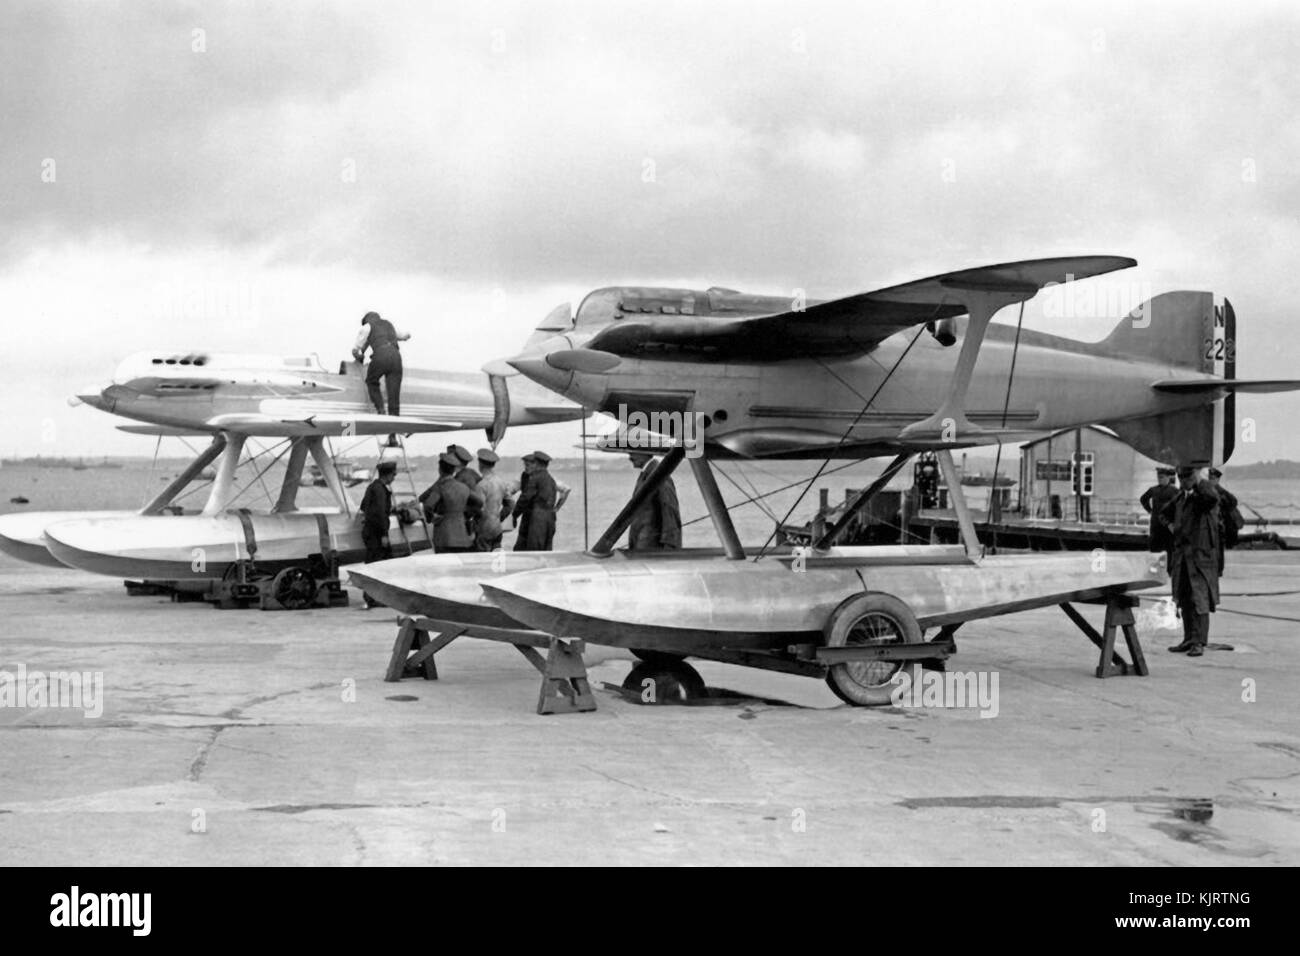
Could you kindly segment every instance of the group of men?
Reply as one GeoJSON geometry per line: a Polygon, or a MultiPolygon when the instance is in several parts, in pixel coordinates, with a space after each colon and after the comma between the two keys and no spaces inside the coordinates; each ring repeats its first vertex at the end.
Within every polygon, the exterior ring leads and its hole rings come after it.
{"type": "Polygon", "coordinates": [[[1172,652],[1199,658],[1208,644],[1209,618],[1219,603],[1219,579],[1224,569],[1224,552],[1235,545],[1242,522],[1236,497],[1220,484],[1221,472],[1215,468],[1209,469],[1209,478],[1203,478],[1198,468],[1186,466],[1177,468],[1157,468],[1157,484],[1146,490],[1139,499],[1142,506],[1150,515],[1150,550],[1166,553],[1172,593],[1183,624],[1184,641],[1168,648],[1172,652]]]}
{"type": "MultiPolygon", "coordinates": [[[[474,457],[460,445],[452,445],[438,457],[439,478],[417,498],[426,521],[431,528],[434,553],[450,553],[499,550],[504,539],[506,518],[513,519],[518,530],[514,551],[551,551],[556,528],[556,515],[572,491],[549,473],[550,455],[540,450],[523,456],[524,473],[514,482],[497,474],[498,455],[487,447],[476,452],[478,470],[471,467],[474,457]]],[[[674,484],[669,477],[634,515],[629,528],[629,550],[659,550],[681,548],[681,521],[674,484]]],[[[367,563],[393,557],[389,537],[390,518],[395,511],[391,487],[397,474],[396,461],[380,461],[375,480],[368,486],[361,504],[363,540],[367,563]]],[[[654,456],[636,451],[630,457],[638,472],[637,489],[653,472],[654,456]]],[[[377,603],[366,594],[365,605],[372,608],[377,603]]]]}

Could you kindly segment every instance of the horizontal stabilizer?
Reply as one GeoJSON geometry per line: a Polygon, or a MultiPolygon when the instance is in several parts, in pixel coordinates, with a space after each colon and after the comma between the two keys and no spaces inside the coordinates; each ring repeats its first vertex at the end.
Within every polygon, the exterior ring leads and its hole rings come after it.
{"type": "Polygon", "coordinates": [[[1212,378],[1208,379],[1174,379],[1157,381],[1151,386],[1158,391],[1176,393],[1207,393],[1221,390],[1226,391],[1254,393],[1269,393],[1300,390],[1300,380],[1252,380],[1212,378]]]}

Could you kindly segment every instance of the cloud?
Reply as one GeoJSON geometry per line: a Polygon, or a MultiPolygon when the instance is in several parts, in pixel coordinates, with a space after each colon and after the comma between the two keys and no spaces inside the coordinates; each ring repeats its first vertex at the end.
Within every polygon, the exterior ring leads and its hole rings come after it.
{"type": "MultiPolygon", "coordinates": [[[[18,4],[0,34],[1,290],[81,344],[87,373],[164,335],[191,342],[242,336],[246,347],[328,350],[358,309],[387,300],[415,314],[471,316],[498,290],[521,310],[440,330],[433,363],[472,369],[526,332],[554,301],[600,284],[661,282],[831,296],[986,261],[1083,252],[1134,254],[1160,288],[1209,286],[1233,295],[1243,319],[1243,369],[1281,375],[1296,353],[1269,344],[1288,341],[1300,186],[1294,15],[1283,6],[1050,4],[1009,11],[1005,4],[590,3],[573,3],[18,4]],[[213,323],[221,299],[235,303],[235,320],[213,323]],[[56,162],[55,182],[42,181],[45,159],[56,162]]],[[[0,388],[44,388],[43,353],[34,345],[0,388]]]]}

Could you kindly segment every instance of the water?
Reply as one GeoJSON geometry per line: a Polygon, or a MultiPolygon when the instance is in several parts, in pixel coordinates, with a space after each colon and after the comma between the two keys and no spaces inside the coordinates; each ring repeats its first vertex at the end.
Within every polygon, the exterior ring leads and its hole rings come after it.
{"type": "MultiPolygon", "coordinates": [[[[21,511],[136,509],[156,493],[187,463],[176,459],[161,460],[155,467],[147,460],[125,459],[123,468],[64,468],[7,465],[0,469],[0,514],[21,511]],[[13,505],[9,499],[21,495],[31,500],[27,505],[13,505]]],[[[797,481],[801,484],[763,500],[766,511],[750,504],[732,511],[740,538],[749,547],[763,544],[776,523],[767,512],[783,517],[821,463],[816,461],[778,462],[724,462],[717,465],[719,486],[729,505],[797,481]]],[[[634,488],[636,473],[625,457],[594,452],[589,458],[587,487],[590,542],[596,539],[626,501],[634,488]]],[[[551,464],[551,473],[574,490],[558,517],[556,550],[580,549],[585,545],[583,529],[583,477],[581,460],[558,459],[551,464]]],[[[1242,501],[1270,517],[1300,519],[1300,484],[1282,480],[1243,480],[1228,485],[1242,501]]],[[[793,517],[805,521],[817,510],[818,488],[829,488],[831,504],[842,502],[846,489],[863,487],[884,468],[885,458],[845,467],[845,462],[833,462],[800,503],[793,517]]],[[[674,475],[684,523],[685,546],[717,546],[718,542],[688,466],[684,463],[674,475]]],[[[234,505],[267,509],[278,488],[281,469],[273,466],[259,481],[245,465],[238,485],[242,494],[234,505]]],[[[413,497],[437,479],[436,465],[421,460],[412,478],[400,473],[395,488],[399,500],[413,497]]],[[[329,505],[331,500],[324,489],[302,488],[299,495],[299,505],[329,505]]],[[[194,485],[180,503],[196,511],[204,502],[208,487],[194,485]]],[[[988,490],[972,487],[967,494],[973,506],[982,508],[988,490]]],[[[518,463],[506,461],[501,473],[516,476],[518,463]]],[[[895,485],[901,487],[910,482],[910,469],[905,469],[895,485]]],[[[373,464],[366,456],[354,456],[359,465],[373,464]]],[[[358,502],[364,486],[350,490],[358,502]]],[[[513,536],[507,534],[506,547],[512,547],[513,536]]],[[[1250,520],[1251,512],[1243,506],[1243,514],[1250,520]]]]}

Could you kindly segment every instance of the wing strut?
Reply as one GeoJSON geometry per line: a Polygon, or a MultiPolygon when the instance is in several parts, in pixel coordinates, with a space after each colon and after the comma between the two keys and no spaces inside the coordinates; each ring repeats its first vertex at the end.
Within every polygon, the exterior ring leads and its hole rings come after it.
{"type": "Polygon", "coordinates": [[[865,489],[859,492],[840,519],[813,544],[813,550],[824,551],[831,547],[849,524],[878,492],[883,489],[911,458],[914,454],[909,451],[895,457],[875,480],[865,489]]]}
{"type": "Polygon", "coordinates": [[[158,515],[168,506],[177,495],[223,452],[227,444],[227,439],[221,434],[214,436],[209,446],[200,453],[185,469],[142,509],[141,515],[158,515]]]}
{"type": "Polygon", "coordinates": [[[902,429],[899,436],[901,441],[947,445],[985,431],[969,422],[965,412],[965,402],[974,366],[988,326],[995,313],[1005,306],[1032,298],[1039,287],[1020,283],[1009,283],[1004,287],[967,285],[955,288],[955,296],[967,306],[969,318],[956,368],[947,395],[933,414],[902,429]]]}
{"type": "Polygon", "coordinates": [[[224,511],[233,495],[235,475],[239,465],[247,436],[238,432],[222,432],[228,442],[217,467],[217,472],[210,491],[209,497],[202,511],[203,515],[213,515],[224,511]]]}
{"type": "Polygon", "coordinates": [[[711,466],[704,455],[691,459],[692,469],[717,533],[723,544],[727,560],[744,560],[746,555],[712,471],[711,466]]]}
{"type": "MultiPolygon", "coordinates": [[[[982,556],[978,537],[968,507],[958,472],[952,458],[951,451],[945,448],[938,450],[936,457],[949,492],[949,500],[956,516],[963,545],[968,558],[977,562],[982,556]]],[[[992,491],[996,493],[996,483],[992,491]]]]}

